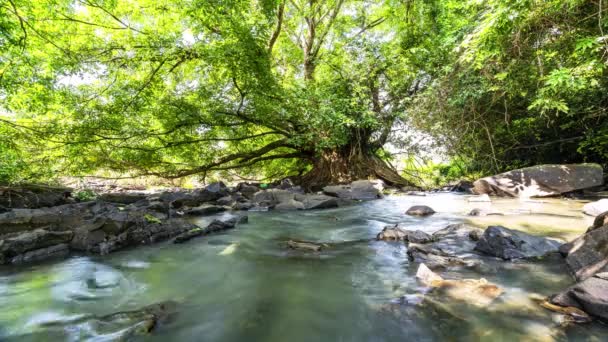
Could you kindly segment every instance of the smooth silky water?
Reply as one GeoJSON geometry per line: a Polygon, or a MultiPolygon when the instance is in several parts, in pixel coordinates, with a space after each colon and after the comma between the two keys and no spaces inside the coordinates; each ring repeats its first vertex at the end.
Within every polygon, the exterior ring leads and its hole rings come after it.
{"type": "MultiPolygon", "coordinates": [[[[132,310],[160,301],[173,300],[179,302],[177,315],[150,335],[134,337],[135,340],[166,341],[490,341],[606,341],[608,328],[598,323],[562,328],[557,315],[540,308],[530,297],[531,293],[546,296],[563,289],[572,283],[562,261],[556,258],[531,262],[494,262],[481,272],[459,269],[439,273],[446,278],[486,278],[506,291],[488,307],[479,307],[429,294],[430,301],[417,305],[407,299],[426,291],[414,278],[417,265],[409,264],[406,244],[375,241],[344,244],[320,253],[305,253],[286,249],[284,242],[290,239],[332,242],[372,239],[385,225],[398,223],[407,228],[433,232],[451,223],[468,222],[482,227],[498,224],[556,238],[569,239],[584,231],[592,220],[580,214],[582,203],[571,200],[524,201],[512,199],[496,200],[492,203],[468,203],[465,196],[452,194],[431,194],[425,197],[398,196],[330,210],[287,212],[249,212],[249,222],[225,233],[198,238],[181,245],[165,243],[118,252],[107,256],[76,256],[43,264],[0,268],[0,340],[18,341],[113,340],[119,332],[101,330],[77,319],[86,315],[104,315],[119,311],[132,310]],[[413,218],[403,214],[412,204],[428,204],[439,213],[427,218],[413,218]],[[502,212],[505,216],[478,217],[470,221],[465,213],[476,207],[502,212]]],[[[198,222],[203,225],[212,218],[201,218],[198,222]]]]}

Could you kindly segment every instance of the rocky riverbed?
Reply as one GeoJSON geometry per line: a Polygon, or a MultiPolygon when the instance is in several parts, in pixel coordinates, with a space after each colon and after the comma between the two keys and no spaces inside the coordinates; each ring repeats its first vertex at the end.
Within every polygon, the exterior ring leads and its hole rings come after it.
{"type": "Polygon", "coordinates": [[[207,340],[298,340],[389,340],[409,338],[420,340],[443,340],[455,334],[465,340],[585,340],[602,337],[607,331],[601,322],[605,317],[605,251],[596,243],[605,237],[604,218],[582,214],[585,201],[565,199],[483,199],[476,196],[451,193],[420,193],[413,195],[384,196],[377,183],[365,182],[331,188],[320,194],[305,194],[289,184],[269,190],[245,184],[231,189],[217,182],[204,189],[151,194],[111,193],[89,202],[73,203],[65,197],[60,205],[47,208],[5,208],[0,215],[4,232],[1,245],[0,292],[0,336],[5,340],[43,340],[49,336],[61,340],[168,339],[188,341],[204,335],[207,340]]]}

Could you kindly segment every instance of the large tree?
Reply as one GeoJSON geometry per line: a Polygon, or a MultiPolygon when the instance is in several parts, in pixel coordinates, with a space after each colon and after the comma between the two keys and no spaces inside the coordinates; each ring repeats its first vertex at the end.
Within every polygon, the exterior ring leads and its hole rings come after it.
{"type": "Polygon", "coordinates": [[[402,37],[416,26],[413,19],[425,20],[429,13],[414,13],[413,1],[283,0],[125,0],[2,0],[0,4],[5,48],[0,54],[0,97],[4,100],[2,121],[45,142],[39,155],[49,157],[67,173],[83,174],[99,169],[115,170],[132,175],[154,175],[171,178],[237,169],[247,172],[253,168],[277,171],[277,176],[298,173],[308,187],[369,177],[379,177],[394,185],[407,183],[387,162],[387,153],[383,148],[403,115],[405,102],[418,89],[417,72],[404,58],[402,37]]]}

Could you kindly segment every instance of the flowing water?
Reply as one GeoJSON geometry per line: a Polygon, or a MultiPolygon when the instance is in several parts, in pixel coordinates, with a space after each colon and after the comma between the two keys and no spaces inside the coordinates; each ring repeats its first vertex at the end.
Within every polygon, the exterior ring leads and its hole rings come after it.
{"type": "MultiPolygon", "coordinates": [[[[387,224],[401,223],[405,227],[431,233],[449,224],[467,221],[466,213],[473,207],[486,207],[506,215],[474,218],[470,223],[483,226],[498,224],[560,239],[569,239],[584,231],[592,219],[581,215],[581,203],[570,200],[527,201],[497,200],[492,203],[468,203],[465,196],[450,194],[434,194],[424,197],[398,196],[330,210],[295,212],[250,212],[249,222],[225,233],[202,237],[181,245],[166,243],[123,251],[106,256],[76,256],[43,264],[0,268],[0,340],[18,341],[113,340],[123,327],[95,325],[79,318],[134,309],[165,300],[173,300],[179,303],[176,316],[147,336],[135,336],[132,340],[171,341],[516,341],[603,341],[608,335],[608,328],[598,323],[561,328],[559,316],[543,309],[530,299],[530,293],[545,296],[563,289],[572,283],[561,260],[552,258],[535,262],[497,262],[481,273],[467,269],[440,273],[446,278],[485,278],[503,288],[505,292],[489,306],[481,307],[441,298],[417,304],[407,302],[426,290],[415,280],[416,265],[408,263],[405,244],[374,241],[345,244],[321,253],[305,253],[287,250],[283,243],[291,238],[327,242],[353,241],[372,238],[387,224]],[[427,218],[407,217],[403,213],[412,204],[429,204],[439,213],[427,218]]],[[[200,225],[211,219],[201,218],[200,225]]]]}

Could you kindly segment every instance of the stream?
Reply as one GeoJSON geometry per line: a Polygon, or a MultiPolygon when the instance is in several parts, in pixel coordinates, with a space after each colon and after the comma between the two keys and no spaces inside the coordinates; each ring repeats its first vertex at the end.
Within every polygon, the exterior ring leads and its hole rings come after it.
{"type": "MultiPolygon", "coordinates": [[[[409,304],[399,300],[426,291],[415,279],[417,265],[409,264],[404,243],[375,241],[346,244],[316,254],[288,250],[283,244],[290,239],[333,242],[373,239],[385,225],[399,223],[407,229],[418,229],[431,233],[453,223],[467,222],[482,227],[497,224],[553,238],[568,240],[584,232],[593,219],[582,215],[580,201],[561,199],[535,200],[497,199],[490,203],[469,203],[465,195],[439,193],[426,196],[389,196],[384,199],[329,210],[282,212],[249,212],[249,223],[227,232],[198,238],[181,245],[168,242],[114,253],[106,256],[76,255],[42,264],[0,267],[0,341],[108,341],[117,339],[121,327],[97,325],[78,318],[133,309],[170,299],[179,303],[175,317],[146,336],[133,336],[131,340],[164,341],[447,341],[603,341],[608,335],[608,327],[598,323],[561,327],[559,315],[546,310],[529,298],[532,293],[544,297],[562,290],[573,283],[562,260],[555,258],[536,261],[496,262],[483,271],[459,270],[439,273],[445,278],[485,278],[503,288],[505,292],[488,306],[480,307],[444,300],[436,306],[409,304]],[[438,213],[426,218],[409,217],[403,213],[413,204],[430,205],[438,213]],[[486,208],[505,214],[501,216],[466,217],[471,208],[486,208]]],[[[212,216],[196,219],[201,226],[211,221],[212,216]]]]}

